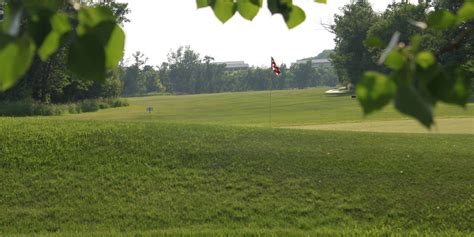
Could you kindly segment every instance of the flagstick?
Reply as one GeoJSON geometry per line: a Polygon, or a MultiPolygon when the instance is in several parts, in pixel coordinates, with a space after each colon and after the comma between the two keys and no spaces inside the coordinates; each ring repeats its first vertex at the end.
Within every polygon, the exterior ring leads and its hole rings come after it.
{"type": "Polygon", "coordinates": [[[269,127],[272,128],[272,123],[271,125],[272,121],[272,92],[273,82],[273,78],[274,76],[271,77],[270,90],[270,97],[269,112],[269,127]]]}

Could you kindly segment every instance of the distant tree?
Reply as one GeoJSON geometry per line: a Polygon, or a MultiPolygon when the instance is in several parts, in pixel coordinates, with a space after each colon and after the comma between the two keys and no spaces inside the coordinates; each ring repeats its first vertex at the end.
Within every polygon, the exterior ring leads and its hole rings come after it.
{"type": "MultiPolygon", "coordinates": [[[[376,21],[373,21],[369,27],[367,38],[377,37],[384,42],[389,42],[392,37],[393,33],[398,31],[400,35],[399,41],[408,44],[411,36],[415,34],[420,34],[423,38],[422,42],[424,49],[432,47],[434,38],[442,38],[440,34],[433,37],[432,31],[428,32],[423,30],[411,23],[412,21],[425,22],[427,17],[426,12],[429,5],[421,4],[399,3],[392,3],[387,8],[376,21]]],[[[372,61],[376,62],[381,55],[382,49],[378,48],[369,48],[372,57],[372,61]]]]}
{"type": "Polygon", "coordinates": [[[302,64],[298,64],[292,67],[293,82],[295,83],[294,86],[298,88],[304,88],[312,86],[316,86],[311,82],[313,81],[315,72],[312,64],[311,61],[307,61],[306,63],[302,64]]]}
{"type": "MultiPolygon", "coordinates": [[[[470,20],[458,26],[447,29],[435,35],[436,43],[432,48],[439,60],[444,63],[448,63],[462,65],[467,74],[467,78],[474,78],[474,20],[470,20]]],[[[461,0],[435,0],[432,4],[435,9],[442,10],[447,10],[454,14],[456,14],[460,9],[465,1],[461,0]]],[[[471,79],[471,91],[474,91],[474,79],[471,79]]]]}
{"type": "Polygon", "coordinates": [[[339,81],[335,71],[334,67],[330,66],[322,66],[316,68],[315,71],[316,76],[317,86],[328,86],[333,87],[337,85],[339,81]]]}
{"type": "Polygon", "coordinates": [[[274,78],[274,89],[278,89],[280,90],[285,89],[289,87],[289,80],[288,70],[286,64],[281,64],[280,67],[281,74],[277,77],[274,78]]]}
{"type": "Polygon", "coordinates": [[[168,75],[169,77],[170,88],[173,92],[184,93],[194,93],[195,91],[196,75],[198,75],[198,67],[201,61],[199,54],[195,52],[188,46],[179,48],[174,52],[170,52],[168,55],[168,67],[169,71],[168,75]]]}
{"type": "Polygon", "coordinates": [[[361,1],[357,3],[345,5],[342,9],[342,13],[339,15],[335,15],[335,23],[329,27],[335,35],[335,41],[336,45],[335,49],[335,53],[331,55],[331,60],[336,70],[338,76],[341,82],[357,84],[366,70],[372,70],[378,67],[376,65],[373,61],[370,53],[364,44],[364,41],[367,37],[369,29],[378,18],[377,14],[373,10],[370,4],[365,1],[361,1]]]}
{"type": "Polygon", "coordinates": [[[160,80],[159,73],[159,72],[155,70],[155,68],[149,65],[146,65],[140,73],[140,77],[144,79],[140,79],[145,83],[145,91],[146,93],[155,92],[161,92],[165,89],[164,88],[160,80]]]}
{"type": "Polygon", "coordinates": [[[330,57],[334,52],[334,50],[332,49],[327,49],[325,50],[324,50],[315,57],[315,59],[329,59],[330,57]]]}
{"type": "Polygon", "coordinates": [[[123,94],[127,96],[132,95],[136,95],[141,94],[145,92],[145,83],[144,78],[141,74],[142,67],[145,65],[148,59],[142,52],[138,51],[131,55],[133,59],[133,64],[125,69],[124,75],[121,79],[123,83],[123,94]]]}

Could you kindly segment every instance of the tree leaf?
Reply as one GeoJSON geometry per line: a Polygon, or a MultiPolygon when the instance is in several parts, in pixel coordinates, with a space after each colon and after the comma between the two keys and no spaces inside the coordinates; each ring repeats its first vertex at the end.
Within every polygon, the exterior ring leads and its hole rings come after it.
{"type": "Polygon", "coordinates": [[[400,50],[394,49],[388,55],[384,63],[388,68],[395,70],[399,70],[403,67],[406,62],[405,58],[404,57],[401,52],[398,51],[400,50]]]}
{"type": "Polygon", "coordinates": [[[422,67],[422,68],[426,69],[435,64],[436,63],[436,59],[434,55],[429,51],[425,51],[418,53],[416,56],[416,63],[422,67]]]}
{"type": "Polygon", "coordinates": [[[427,19],[428,26],[436,29],[443,30],[448,28],[452,26],[456,23],[456,16],[447,10],[439,10],[432,13],[428,16],[428,21],[427,19]]]}
{"type": "Polygon", "coordinates": [[[111,69],[117,65],[123,55],[125,36],[123,30],[118,26],[112,13],[108,8],[100,7],[95,8],[85,8],[80,10],[79,15],[79,24],[77,28],[78,38],[71,46],[68,57],[68,66],[75,74],[84,79],[97,80],[104,80],[107,69],[111,69]]]}
{"type": "Polygon", "coordinates": [[[315,0],[315,2],[325,4],[327,3],[327,0],[315,0]]]}
{"type": "Polygon", "coordinates": [[[116,67],[120,60],[122,59],[124,51],[125,39],[125,35],[122,29],[117,25],[116,24],[110,36],[110,38],[105,48],[106,62],[106,66],[108,69],[112,69],[116,67]]]}
{"type": "Polygon", "coordinates": [[[289,29],[291,29],[302,23],[305,19],[306,18],[305,13],[301,8],[295,5],[293,5],[288,13],[289,14],[283,14],[284,18],[289,29]]]}
{"type": "Polygon", "coordinates": [[[268,8],[272,14],[272,15],[280,13],[280,14],[285,15],[289,14],[289,10],[290,12],[292,5],[293,7],[292,0],[268,0],[267,2],[268,8]]]}
{"type": "Polygon", "coordinates": [[[474,18],[474,3],[468,2],[467,2],[459,9],[458,14],[458,21],[461,22],[470,20],[474,18]]]}
{"type": "Polygon", "coordinates": [[[201,8],[208,7],[209,5],[209,1],[207,0],[196,0],[197,8],[201,8]]]}
{"type": "Polygon", "coordinates": [[[113,14],[109,8],[105,7],[82,7],[78,14],[79,22],[79,23],[77,30],[78,35],[84,35],[88,30],[89,29],[93,28],[102,23],[109,22],[117,23],[116,22],[116,20],[113,14]]]}
{"type": "Polygon", "coordinates": [[[370,36],[372,37],[369,37],[364,41],[364,45],[368,47],[384,48],[384,44],[383,41],[379,38],[374,36],[370,36]]]}
{"type": "Polygon", "coordinates": [[[257,14],[260,9],[262,2],[261,0],[257,1],[257,5],[255,2],[255,0],[238,0],[237,3],[237,8],[241,16],[248,20],[252,20],[257,14]]]}
{"type": "Polygon", "coordinates": [[[222,23],[224,23],[231,18],[234,14],[236,9],[235,9],[233,0],[213,0],[211,4],[211,5],[216,16],[222,23]]]}
{"type": "Polygon", "coordinates": [[[470,78],[465,76],[465,73],[462,68],[454,66],[450,66],[433,78],[428,85],[430,92],[438,99],[444,102],[458,105],[465,106],[471,94],[470,87],[470,78]]]}
{"type": "Polygon", "coordinates": [[[38,10],[33,13],[32,14],[29,18],[30,18],[27,22],[27,30],[30,35],[33,39],[37,46],[40,47],[45,39],[51,31],[52,29],[51,22],[50,20],[53,14],[53,12],[47,9],[41,8],[38,9],[38,10]]]}
{"type": "Polygon", "coordinates": [[[52,54],[57,51],[60,45],[62,36],[68,32],[72,30],[71,24],[69,23],[68,16],[63,13],[57,13],[51,18],[51,22],[52,30],[45,39],[43,43],[39,49],[38,48],[38,53],[41,59],[44,61],[52,54]]]}
{"type": "Polygon", "coordinates": [[[35,42],[38,48],[40,48],[46,38],[52,30],[52,19],[55,15],[59,8],[61,1],[53,0],[43,0],[39,1],[35,0],[24,0],[23,3],[25,11],[28,15],[28,19],[26,22],[28,32],[35,42]]]}
{"type": "Polygon", "coordinates": [[[408,115],[413,117],[416,119],[426,127],[429,128],[434,124],[432,106],[430,103],[425,101],[421,95],[417,93],[416,89],[411,85],[403,86],[398,87],[395,99],[395,107],[401,112],[408,115]]]}
{"type": "Polygon", "coordinates": [[[105,54],[103,46],[97,39],[94,35],[89,34],[87,35],[81,36],[75,41],[71,45],[69,50],[68,59],[68,66],[71,71],[81,78],[87,80],[104,80],[106,73],[106,61],[105,54]]]}
{"type": "Polygon", "coordinates": [[[420,34],[417,34],[413,35],[410,39],[410,46],[413,51],[418,51],[420,47],[423,40],[423,39],[420,34]]]}
{"type": "Polygon", "coordinates": [[[24,75],[27,71],[31,65],[34,56],[35,50],[35,45],[31,38],[25,35],[20,38],[15,39],[7,35],[0,34],[0,91],[4,91],[12,87],[20,77],[24,75]]]}
{"type": "Polygon", "coordinates": [[[384,74],[379,73],[377,72],[369,71],[364,74],[362,80],[358,84],[356,88],[356,94],[365,114],[368,114],[377,110],[380,110],[392,100],[395,94],[396,90],[396,85],[393,80],[389,78],[384,74]]]}

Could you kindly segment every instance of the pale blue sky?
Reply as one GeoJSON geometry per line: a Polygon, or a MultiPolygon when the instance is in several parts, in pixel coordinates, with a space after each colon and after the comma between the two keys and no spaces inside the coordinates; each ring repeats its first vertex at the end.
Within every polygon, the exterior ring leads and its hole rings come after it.
{"type": "MultiPolygon", "coordinates": [[[[294,0],[294,3],[306,10],[306,21],[294,29],[288,30],[281,16],[277,15],[272,16],[266,7],[261,10],[255,19],[251,23],[237,14],[224,25],[217,19],[210,8],[200,9],[196,8],[195,0],[121,0],[128,3],[132,13],[128,16],[132,21],[124,26],[127,35],[126,48],[126,59],[135,51],[142,51],[149,59],[148,63],[152,65],[159,65],[167,59],[167,55],[170,49],[176,49],[180,46],[189,45],[203,56],[208,55],[212,56],[218,61],[226,61],[243,60],[252,65],[261,66],[268,66],[270,57],[273,56],[278,63],[290,64],[298,59],[314,56],[323,50],[334,47],[333,35],[325,30],[320,23],[331,23],[333,15],[338,12],[340,7],[350,2],[350,0],[329,0],[327,5],[318,4],[311,0],[294,0]]],[[[371,0],[372,4],[377,11],[381,11],[394,0],[371,0]]]]}

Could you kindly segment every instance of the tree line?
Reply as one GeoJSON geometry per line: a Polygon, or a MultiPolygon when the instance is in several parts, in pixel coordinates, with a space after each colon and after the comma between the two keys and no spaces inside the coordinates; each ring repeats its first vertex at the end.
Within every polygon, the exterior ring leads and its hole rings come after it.
{"type": "MultiPolygon", "coordinates": [[[[300,88],[319,86],[333,86],[338,82],[334,69],[330,67],[313,68],[310,64],[298,65],[289,70],[286,65],[281,65],[282,73],[277,79],[269,68],[252,67],[244,70],[234,71],[227,71],[224,64],[216,64],[211,56],[202,56],[189,47],[181,47],[174,51],[169,53],[167,61],[158,66],[148,65],[146,56],[141,52],[137,52],[132,55],[132,61],[131,65],[125,65],[123,58],[117,67],[107,71],[103,80],[93,80],[73,72],[67,62],[70,58],[71,49],[73,43],[72,38],[63,37],[57,51],[44,60],[39,54],[34,56],[30,67],[26,73],[8,90],[0,92],[0,101],[17,101],[27,99],[45,103],[68,103],[90,99],[105,98],[114,98],[122,96],[133,96],[160,92],[180,94],[213,93],[232,91],[265,90],[272,88],[277,89],[300,88]]],[[[126,16],[130,11],[127,3],[118,3],[112,0],[95,2],[93,1],[86,3],[90,6],[108,9],[114,16],[117,24],[122,25],[130,21],[126,16]]],[[[67,14],[72,14],[75,10],[69,5],[62,5],[60,10],[67,14]]],[[[26,18],[22,24],[28,24],[26,18]]]]}
{"type": "Polygon", "coordinates": [[[143,53],[137,52],[132,55],[133,60],[132,65],[123,68],[123,75],[121,78],[123,85],[123,96],[137,95],[155,92],[164,92],[176,94],[187,94],[212,93],[242,91],[253,91],[275,89],[303,88],[321,86],[335,86],[338,82],[334,69],[330,66],[326,66],[314,67],[309,59],[307,63],[295,65],[290,69],[284,64],[281,65],[281,74],[277,77],[269,67],[251,67],[247,69],[235,70],[226,70],[225,64],[215,63],[213,57],[209,56],[202,57],[188,46],[186,46],[169,53],[167,61],[156,67],[146,64],[147,59],[143,53]]]}

